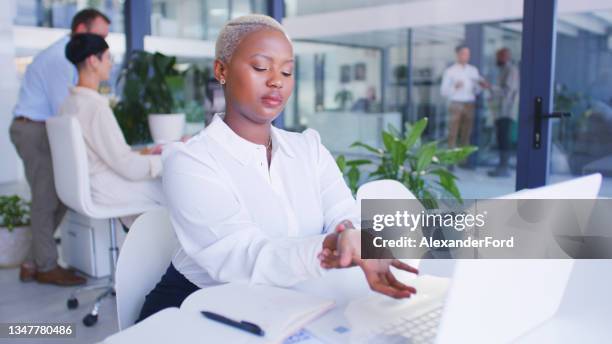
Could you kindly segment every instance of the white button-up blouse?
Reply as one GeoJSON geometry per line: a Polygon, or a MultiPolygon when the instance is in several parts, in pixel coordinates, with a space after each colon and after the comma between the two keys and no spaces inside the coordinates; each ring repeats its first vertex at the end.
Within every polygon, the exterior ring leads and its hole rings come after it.
{"type": "Polygon", "coordinates": [[[325,233],[334,230],[336,225],[346,218],[359,224],[359,210],[331,154],[321,143],[318,133],[310,129],[298,134],[272,127],[272,159],[268,169],[266,147],[243,139],[227,126],[220,115],[216,115],[210,125],[187,143],[175,143],[164,151],[163,162],[164,166],[163,185],[172,222],[181,246],[173,259],[174,267],[199,288],[231,281],[245,281],[280,286],[289,286],[301,281],[322,275],[323,271],[316,256],[321,250],[325,233]]]}
{"type": "Polygon", "coordinates": [[[454,102],[474,102],[478,94],[482,92],[479,82],[484,80],[475,66],[467,64],[463,65],[456,63],[445,70],[442,80],[441,87],[441,95],[454,102]],[[462,81],[463,85],[459,88],[455,88],[455,84],[462,81]]]}

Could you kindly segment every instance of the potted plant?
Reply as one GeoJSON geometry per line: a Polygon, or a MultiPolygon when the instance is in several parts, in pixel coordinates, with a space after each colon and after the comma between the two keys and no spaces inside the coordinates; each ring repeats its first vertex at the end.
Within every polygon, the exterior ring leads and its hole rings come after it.
{"type": "Polygon", "coordinates": [[[10,196],[0,196],[0,267],[12,267],[19,266],[27,256],[31,244],[30,219],[30,204],[16,195],[10,196]]]}
{"type": "Polygon", "coordinates": [[[179,70],[175,57],[157,53],[150,53],[142,51],[135,51],[130,56],[118,80],[119,83],[123,83],[123,90],[121,99],[114,107],[114,111],[119,123],[128,142],[132,144],[141,143],[149,143],[151,139],[157,143],[178,140],[183,134],[185,123],[185,110],[199,111],[199,105],[185,101],[185,77],[187,70],[179,70]]]}
{"type": "Polygon", "coordinates": [[[412,125],[406,123],[404,136],[391,125],[388,130],[381,133],[384,147],[379,149],[360,142],[356,142],[350,146],[364,149],[375,155],[376,160],[364,159],[348,160],[341,154],[337,159],[337,164],[345,176],[351,189],[355,194],[361,180],[361,166],[374,165],[375,170],[369,174],[365,181],[371,180],[392,179],[403,183],[427,209],[437,208],[439,199],[449,196],[462,203],[461,195],[455,181],[457,177],[447,168],[464,160],[478,148],[473,146],[449,149],[438,147],[439,143],[435,141],[423,144],[421,137],[428,123],[427,118],[423,118],[412,125]]]}
{"type": "Polygon", "coordinates": [[[341,90],[336,93],[334,98],[337,103],[339,103],[339,110],[343,110],[342,111],[346,110],[347,104],[353,100],[353,95],[351,91],[344,89],[342,90],[341,90]]]}

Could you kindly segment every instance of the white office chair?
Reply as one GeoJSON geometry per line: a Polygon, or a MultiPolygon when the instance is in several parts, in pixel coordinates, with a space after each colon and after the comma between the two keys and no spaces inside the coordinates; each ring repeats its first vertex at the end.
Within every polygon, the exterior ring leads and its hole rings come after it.
{"type": "MultiPolygon", "coordinates": [[[[369,182],[360,186],[357,192],[356,198],[359,203],[364,199],[416,199],[413,193],[404,185],[398,181],[394,180],[379,180],[375,181],[369,182]]],[[[421,260],[419,259],[400,259],[413,267],[419,267],[421,260]]],[[[411,278],[414,276],[402,272],[401,274],[411,278]]]]}
{"type": "Polygon", "coordinates": [[[118,260],[116,276],[117,309],[119,330],[122,330],[134,324],[144,303],[147,293],[152,290],[168,268],[173,255],[179,244],[171,225],[169,217],[166,209],[156,209],[139,216],[132,225],[122,247],[122,252],[118,260]]]}
{"type": "Polygon", "coordinates": [[[114,287],[115,269],[118,253],[115,224],[115,219],[126,216],[140,214],[157,207],[149,205],[139,205],[103,206],[93,203],[90,191],[90,184],[86,150],[80,126],[75,118],[68,116],[58,116],[47,120],[46,124],[51,151],[53,166],[55,187],[60,200],[71,209],[83,215],[96,219],[108,219],[110,226],[110,268],[111,274],[107,282],[100,284],[88,285],[73,291],[68,302],[68,309],[78,308],[77,294],[87,290],[103,289],[102,293],[97,297],[92,311],[83,318],[83,323],[87,326],[92,326],[97,322],[99,307],[102,299],[114,295],[114,287]]]}

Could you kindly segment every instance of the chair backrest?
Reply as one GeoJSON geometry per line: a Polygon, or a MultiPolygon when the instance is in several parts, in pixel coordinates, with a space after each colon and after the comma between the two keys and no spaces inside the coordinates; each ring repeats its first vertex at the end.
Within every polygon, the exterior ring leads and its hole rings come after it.
{"type": "Polygon", "coordinates": [[[378,180],[376,181],[368,182],[359,187],[356,197],[359,203],[362,199],[416,199],[412,192],[406,188],[403,184],[395,180],[378,180]]]}
{"type": "Polygon", "coordinates": [[[61,201],[70,208],[82,214],[89,214],[88,210],[91,209],[91,197],[88,164],[85,144],[80,126],[76,118],[69,116],[56,116],[46,120],[46,125],[52,157],[54,180],[57,194],[61,201]]]}
{"type": "Polygon", "coordinates": [[[117,266],[115,283],[119,330],[124,329],[134,324],[144,303],[146,295],[152,290],[163,275],[170,264],[173,255],[179,244],[171,224],[167,210],[163,207],[145,213],[137,218],[130,228],[122,247],[117,266]]]}
{"type": "MultiPolygon", "coordinates": [[[[398,181],[394,180],[378,180],[363,184],[359,188],[356,196],[358,204],[361,204],[361,200],[366,199],[416,199],[413,193],[404,185],[398,181]]],[[[405,263],[417,268],[419,268],[422,259],[400,259],[405,263]]],[[[406,281],[415,277],[414,275],[404,272],[397,271],[396,276],[402,280],[406,281]]]]}

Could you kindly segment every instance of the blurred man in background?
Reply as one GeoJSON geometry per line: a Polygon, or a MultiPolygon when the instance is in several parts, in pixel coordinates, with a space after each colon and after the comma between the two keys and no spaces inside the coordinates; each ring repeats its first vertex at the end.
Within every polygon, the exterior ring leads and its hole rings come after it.
{"type": "MultiPolygon", "coordinates": [[[[84,278],[77,275],[73,272],[57,265],[58,253],[53,235],[67,209],[59,200],[55,190],[51,156],[45,124],[46,120],[55,115],[69,92],[69,88],[75,85],[77,80],[77,72],[75,66],[65,58],[65,48],[71,37],[66,36],[51,45],[37,55],[27,69],[21,85],[18,101],[13,111],[14,119],[10,127],[10,137],[24,164],[26,177],[31,191],[31,219],[32,245],[29,256],[21,266],[19,279],[24,282],[36,280],[41,283],[61,285],[78,285],[87,282],[84,278]]],[[[105,37],[109,34],[110,19],[96,9],[85,9],[76,14],[71,23],[71,35],[79,33],[93,33],[105,37]]]]}
{"type": "Polygon", "coordinates": [[[488,171],[488,175],[492,177],[506,177],[510,175],[509,166],[509,162],[511,151],[511,133],[512,125],[516,118],[517,112],[516,108],[518,96],[519,84],[519,71],[515,64],[511,60],[511,51],[507,48],[502,48],[496,52],[496,61],[499,71],[496,83],[491,88],[492,95],[491,100],[491,106],[493,115],[495,119],[496,134],[499,153],[499,164],[495,169],[488,171]]]}
{"type": "Polygon", "coordinates": [[[449,125],[448,148],[454,148],[459,137],[460,146],[465,146],[469,144],[474,121],[476,96],[481,93],[483,88],[488,88],[489,85],[480,74],[478,70],[475,66],[469,64],[470,58],[470,49],[464,45],[460,45],[455,49],[456,55],[456,62],[444,71],[441,87],[441,95],[449,100],[449,125]]]}

